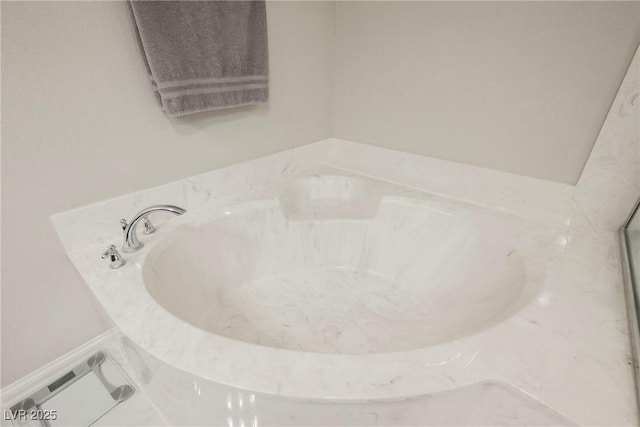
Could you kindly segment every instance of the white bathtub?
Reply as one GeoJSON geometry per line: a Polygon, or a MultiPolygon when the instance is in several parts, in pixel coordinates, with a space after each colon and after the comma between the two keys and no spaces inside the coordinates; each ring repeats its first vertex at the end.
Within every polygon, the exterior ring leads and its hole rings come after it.
{"type": "MultiPolygon", "coordinates": [[[[531,367],[532,342],[543,342],[543,332],[531,329],[543,315],[552,294],[557,266],[566,242],[565,226],[553,221],[533,220],[361,175],[318,166],[281,175],[224,200],[211,202],[211,189],[203,190],[189,179],[190,201],[203,196],[197,209],[186,203],[187,214],[163,222],[157,214],[157,234],[141,237],[145,244],[141,251],[125,255],[129,264],[112,272],[96,259],[97,247],[85,244],[80,237],[68,244],[71,259],[123,335],[130,361],[149,396],[173,424],[227,425],[230,412],[241,411],[245,421],[260,413],[268,423],[285,425],[314,424],[313,417],[305,416],[334,403],[335,425],[359,423],[357,412],[369,404],[383,405],[389,416],[378,421],[393,425],[394,413],[413,401],[424,422],[425,398],[438,395],[437,401],[447,401],[455,390],[468,390],[458,396],[480,396],[487,387],[509,393],[521,393],[507,384],[531,367]],[[253,402],[252,410],[238,408],[238,401],[253,402]]],[[[165,188],[155,196],[137,197],[130,213],[157,202],[182,204],[165,188]]],[[[100,239],[100,249],[106,244],[121,244],[121,236],[100,239]]],[[[53,221],[71,224],[78,212],[53,221]]],[[[105,205],[83,211],[84,218],[104,209],[105,205]]],[[[565,419],[552,414],[555,424],[566,424],[565,419]]],[[[109,202],[108,210],[117,211],[117,202],[109,202]]],[[[529,398],[517,395],[513,398],[524,403],[529,398]]],[[[486,408],[497,407],[490,398],[486,408]]]]}
{"type": "Polygon", "coordinates": [[[146,287],[155,300],[173,315],[213,335],[269,348],[324,354],[374,354],[410,351],[456,340],[487,328],[512,315],[539,292],[544,272],[540,265],[525,258],[531,243],[521,237],[523,230],[506,215],[440,200],[384,194],[372,181],[344,176],[314,176],[296,179],[278,198],[245,203],[198,221],[189,220],[164,237],[145,257],[142,273],[146,287]]]}

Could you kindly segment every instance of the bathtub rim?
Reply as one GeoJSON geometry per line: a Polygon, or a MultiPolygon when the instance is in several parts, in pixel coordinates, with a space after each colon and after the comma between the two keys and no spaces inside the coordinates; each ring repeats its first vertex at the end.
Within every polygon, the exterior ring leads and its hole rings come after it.
{"type": "MultiPolygon", "coordinates": [[[[196,376],[228,386],[255,392],[292,398],[313,399],[358,400],[401,398],[442,391],[487,379],[508,377],[501,368],[487,369],[488,361],[496,356],[491,344],[501,341],[503,334],[509,332],[523,312],[531,308],[537,310],[536,299],[532,300],[503,322],[457,340],[409,351],[357,355],[303,352],[265,347],[212,334],[188,323],[167,311],[148,293],[142,277],[142,267],[146,256],[161,240],[150,242],[140,251],[130,255],[130,263],[134,268],[124,269],[115,276],[103,271],[94,271],[94,248],[69,252],[70,257],[107,313],[121,332],[152,356],[176,368],[196,376]]],[[[187,214],[164,223],[163,232],[167,235],[189,219],[187,214]]],[[[228,210],[230,205],[210,209],[209,214],[228,210]]],[[[486,210],[488,208],[470,205],[474,209],[486,210]]],[[[470,204],[453,200],[454,203],[470,204]]],[[[511,365],[507,370],[517,369],[511,365]]]]}
{"type": "MultiPolygon", "coordinates": [[[[204,213],[205,222],[201,223],[194,227],[191,219],[187,217],[177,218],[171,221],[174,233],[168,233],[153,242],[153,246],[148,248],[141,263],[141,269],[142,281],[147,292],[151,295],[153,300],[172,316],[179,320],[208,333],[236,342],[246,343],[261,348],[267,347],[280,351],[291,351],[295,353],[313,353],[333,355],[362,356],[373,354],[395,354],[421,350],[431,347],[463,340],[468,337],[476,335],[518,314],[534,301],[535,297],[541,294],[545,285],[539,281],[530,281],[526,283],[513,283],[519,290],[508,303],[502,307],[492,315],[480,320],[481,326],[475,327],[454,334],[452,338],[442,339],[420,347],[372,352],[352,353],[317,352],[310,350],[282,348],[262,345],[218,333],[195,324],[166,307],[165,303],[157,298],[154,291],[149,287],[154,285],[147,280],[147,275],[150,274],[149,261],[158,262],[158,258],[174,243],[194,234],[197,239],[197,233],[201,228],[216,227],[220,226],[218,219],[227,219],[227,214],[250,212],[265,208],[262,204],[267,203],[266,209],[272,208],[271,204],[278,204],[278,198],[272,198],[240,203],[226,207],[226,213],[221,211],[216,214],[204,213]]],[[[380,199],[380,203],[398,204],[403,205],[407,204],[416,209],[431,208],[431,200],[419,200],[407,196],[389,195],[383,195],[380,199]]],[[[524,271],[524,277],[527,277],[528,267],[520,255],[515,267],[524,271]]],[[[342,269],[347,268],[356,271],[358,266],[343,266],[327,265],[322,267],[342,269]]],[[[502,216],[502,213],[486,210],[489,216],[502,216]]],[[[339,221],[361,221],[352,219],[329,219],[328,222],[339,221]]],[[[460,219],[466,217],[470,212],[462,212],[460,219]]],[[[377,221],[376,217],[363,220],[364,221],[377,221]]],[[[298,270],[291,270],[293,274],[301,272],[298,270]]],[[[441,207],[438,199],[435,207],[441,207]]],[[[478,208],[484,212],[485,208],[478,208]]],[[[462,204],[465,209],[469,207],[462,204]]],[[[303,222],[306,220],[294,220],[303,222]]]]}

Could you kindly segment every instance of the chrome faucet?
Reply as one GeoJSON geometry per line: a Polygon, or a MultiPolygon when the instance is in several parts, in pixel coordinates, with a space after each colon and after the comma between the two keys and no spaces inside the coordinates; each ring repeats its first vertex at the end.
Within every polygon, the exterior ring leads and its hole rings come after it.
{"type": "Polygon", "coordinates": [[[117,269],[121,267],[126,264],[126,260],[123,259],[116,249],[115,245],[110,245],[106,251],[101,255],[102,259],[109,257],[110,259],[110,269],[117,269]]]}
{"type": "Polygon", "coordinates": [[[176,215],[181,215],[185,213],[186,209],[171,205],[154,205],[143,210],[134,216],[128,224],[125,218],[121,220],[121,224],[124,235],[124,243],[121,251],[128,253],[140,250],[144,245],[138,240],[136,232],[137,226],[140,221],[143,221],[145,229],[144,234],[150,234],[155,232],[155,228],[148,218],[149,214],[156,211],[164,211],[172,213],[176,215]]]}

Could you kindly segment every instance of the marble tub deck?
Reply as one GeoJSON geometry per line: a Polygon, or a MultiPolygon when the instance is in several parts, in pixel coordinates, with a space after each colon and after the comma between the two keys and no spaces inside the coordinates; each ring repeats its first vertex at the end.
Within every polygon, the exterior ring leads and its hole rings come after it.
{"type": "MultiPolygon", "coordinates": [[[[175,318],[152,298],[141,279],[147,254],[177,227],[190,221],[188,214],[158,226],[158,235],[146,237],[144,250],[126,256],[130,265],[116,272],[105,268],[96,255],[105,244],[120,244],[120,235],[110,236],[99,245],[70,251],[69,256],[118,327],[125,335],[156,358],[182,370],[231,386],[263,394],[293,397],[362,400],[406,399],[496,381],[521,391],[539,401],[539,408],[549,407],[578,424],[635,425],[637,418],[617,237],[614,231],[574,231],[552,211],[527,222],[560,231],[554,234],[553,248],[539,255],[545,264],[544,285],[525,307],[503,321],[466,337],[420,349],[374,354],[328,354],[291,351],[260,346],[215,335],[175,318]]],[[[227,212],[234,209],[225,201],[221,205],[190,209],[194,213],[227,212]]],[[[560,186],[557,193],[566,192],[567,188],[560,186]]]]}

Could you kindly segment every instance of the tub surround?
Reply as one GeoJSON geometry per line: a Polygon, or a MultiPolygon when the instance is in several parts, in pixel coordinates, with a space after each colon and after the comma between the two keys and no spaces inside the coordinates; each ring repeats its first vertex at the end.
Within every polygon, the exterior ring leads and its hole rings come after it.
{"type": "MultiPolygon", "coordinates": [[[[229,215],[239,228],[243,211],[249,218],[256,213],[255,203],[262,207],[277,203],[302,179],[315,176],[355,176],[351,172],[338,170],[329,164],[319,165],[313,161],[321,148],[335,150],[340,141],[330,140],[243,164],[151,190],[150,195],[140,194],[126,197],[134,206],[128,210],[136,211],[148,204],[164,202],[186,207],[188,213],[162,224],[156,220],[157,233],[141,237],[145,245],[140,251],[126,255],[128,265],[114,272],[103,265],[94,255],[109,244],[120,245],[122,239],[117,220],[126,202],[123,198],[53,217],[63,239],[66,232],[63,223],[73,223],[83,233],[68,248],[71,259],[119,328],[134,342],[161,360],[186,371],[228,385],[258,392],[301,398],[371,399],[400,398],[437,392],[493,378],[508,379],[528,371],[527,385],[536,384],[539,373],[531,370],[530,359],[536,353],[544,354],[545,348],[534,337],[544,340],[548,330],[529,331],[530,325],[544,319],[546,299],[541,303],[524,298],[516,305],[526,307],[521,313],[467,338],[416,349],[388,349],[371,354],[318,353],[259,346],[213,334],[186,322],[179,321],[156,301],[144,286],[143,273],[151,274],[153,258],[161,257],[155,245],[171,246],[173,237],[191,228],[197,233],[202,233],[200,226],[229,215]],[[221,194],[216,188],[233,188],[231,177],[245,182],[245,193],[231,194],[222,201],[206,195],[221,194]],[[100,223],[100,229],[110,234],[97,237],[85,231],[97,228],[85,222],[100,223]],[[505,354],[520,355],[511,361],[505,360],[505,354]],[[243,171],[253,173],[243,181],[243,171]]],[[[545,191],[546,182],[527,182],[528,186],[520,190],[519,199],[526,200],[533,194],[541,203],[536,221],[507,214],[514,207],[506,203],[497,211],[433,195],[426,191],[390,184],[396,180],[391,169],[380,181],[355,174],[361,182],[371,185],[388,197],[393,196],[391,189],[410,198],[408,203],[429,203],[422,209],[433,212],[436,203],[450,216],[448,229],[454,230],[458,221],[470,230],[487,228],[489,233],[502,227],[512,230],[495,238],[530,243],[517,248],[510,243],[500,250],[506,255],[515,248],[526,254],[527,271],[506,272],[516,287],[523,286],[527,295],[543,287],[553,294],[566,241],[566,221],[558,221],[557,212],[565,207],[555,205],[558,199],[568,204],[570,194],[564,186],[556,187],[555,192],[545,191]],[[387,182],[386,186],[376,185],[376,181],[387,182]],[[476,222],[464,223],[466,216],[476,222]]],[[[232,246],[231,254],[250,247],[232,239],[223,243],[219,253],[223,264],[225,243],[232,246]]],[[[345,247],[347,257],[362,256],[362,245],[345,247]]],[[[368,151],[368,146],[344,142],[349,148],[359,147],[363,158],[368,151]]],[[[341,236],[345,230],[330,231],[329,239],[341,236]]],[[[292,251],[301,250],[300,243],[291,240],[292,251]]],[[[507,180],[505,191],[513,191],[513,180],[507,180]]],[[[179,303],[176,293],[163,299],[179,303]]],[[[487,276],[500,278],[502,267],[487,276]]],[[[247,265],[240,265],[237,271],[246,271],[247,265]]],[[[168,261],[154,260],[159,267],[168,261]]],[[[512,177],[516,180],[533,181],[528,178],[512,177]]],[[[463,326],[460,336],[468,335],[463,326]]],[[[478,245],[491,241],[479,240],[478,245]]],[[[487,262],[488,269],[495,263],[487,262]]]]}
{"type": "MultiPolygon", "coordinates": [[[[403,399],[462,389],[495,379],[527,394],[579,424],[636,425],[638,419],[616,229],[622,223],[638,193],[638,59],[636,55],[578,184],[573,187],[335,139],[334,138],[51,217],[69,257],[134,350],[142,355],[143,366],[156,366],[146,374],[148,386],[170,406],[171,399],[160,389],[168,383],[199,395],[217,396],[220,386],[246,390],[268,398],[355,400],[403,399]],[[304,211],[310,201],[301,199],[315,184],[317,195],[357,196],[341,215],[364,219],[385,204],[361,198],[374,187],[385,198],[401,196],[415,203],[442,203],[454,212],[473,212],[472,217],[491,217],[504,224],[512,224],[521,240],[533,242],[524,252],[526,286],[535,292],[500,322],[420,348],[377,347],[377,352],[322,352],[296,351],[288,346],[266,346],[206,332],[196,319],[179,320],[148,293],[142,276],[151,258],[162,255],[162,246],[192,224],[205,224],[226,216],[241,218],[249,205],[258,203],[263,210],[276,204],[294,216],[323,215],[322,206],[304,211]],[[145,248],[127,256],[128,265],[116,271],[109,270],[98,257],[109,244],[122,245],[118,221],[147,206],[166,202],[187,208],[188,214],[165,222],[154,221],[159,232],[143,237],[145,248]],[[184,376],[170,381],[171,374],[184,376]]],[[[494,264],[486,263],[487,274],[499,274],[494,264]]],[[[495,232],[498,241],[509,235],[495,232]]]]}
{"type": "MultiPolygon", "coordinates": [[[[157,359],[156,375],[173,367],[193,375],[201,392],[215,383],[269,395],[307,399],[375,400],[403,399],[451,390],[495,379],[528,393],[578,423],[634,423],[636,418],[624,306],[616,262],[614,233],[603,253],[600,243],[605,236],[569,237],[569,216],[562,216],[571,204],[572,187],[484,171],[476,177],[463,166],[427,158],[409,187],[390,183],[407,181],[407,164],[419,165],[421,157],[408,155],[396,177],[391,169],[377,179],[339,168],[329,162],[341,147],[361,160],[371,153],[372,147],[350,142],[329,140],[67,213],[52,217],[72,260],[108,313],[138,351],[157,359]],[[529,274],[520,276],[534,293],[513,313],[479,331],[474,330],[422,348],[376,348],[377,353],[364,354],[300,351],[264,346],[212,334],[174,316],[150,296],[142,277],[153,250],[171,242],[183,227],[209,223],[215,218],[239,218],[253,202],[266,206],[283,200],[292,215],[309,214],[295,209],[296,182],[321,176],[357,177],[362,183],[383,181],[386,193],[391,188],[416,203],[439,203],[453,212],[473,212],[471,216],[499,218],[499,222],[518,228],[522,240],[529,240],[529,274]],[[170,203],[186,207],[188,213],[161,223],[161,214],[154,218],[158,231],[150,236],[141,236],[145,244],[141,251],[126,255],[128,265],[116,271],[109,270],[98,257],[108,244],[122,245],[118,220],[154,203],[170,203]],[[428,184],[433,179],[439,186],[436,192],[443,193],[441,172],[449,169],[457,201],[431,194],[428,184]],[[497,201],[495,210],[463,201],[466,192],[477,199],[479,182],[487,182],[485,207],[497,201]],[[580,393],[563,392],[567,383],[579,388],[580,393]],[[588,338],[598,330],[593,349],[588,338]],[[515,215],[525,210],[530,218],[515,215]],[[581,269],[588,265],[591,277],[581,269]],[[419,190],[420,180],[427,185],[419,190]]],[[[394,157],[402,154],[375,148],[374,152],[394,157]]],[[[355,214],[370,215],[366,204],[355,214]]],[[[499,274],[488,262],[488,274],[499,274]]],[[[367,351],[376,343],[369,341],[367,351]]],[[[509,239],[503,234],[496,239],[509,239]]]]}

